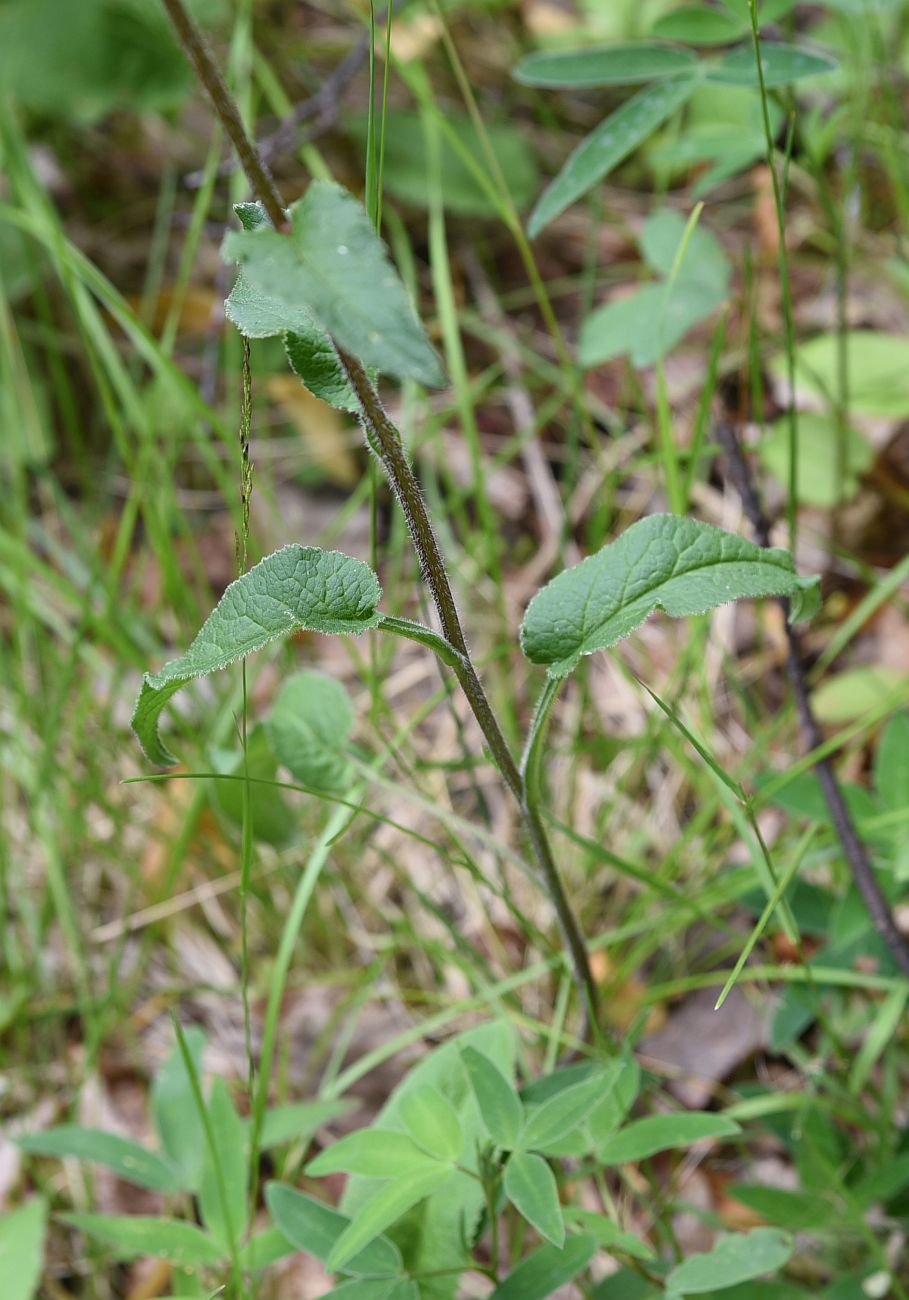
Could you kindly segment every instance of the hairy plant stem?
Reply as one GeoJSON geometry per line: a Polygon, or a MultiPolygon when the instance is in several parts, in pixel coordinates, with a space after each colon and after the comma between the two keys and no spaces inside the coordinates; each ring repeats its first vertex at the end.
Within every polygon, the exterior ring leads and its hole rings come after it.
{"type": "MultiPolygon", "coordinates": [[[[360,416],[367,443],[381,463],[403,514],[446,641],[459,655],[452,666],[501,775],[515,799],[547,893],[555,911],[585,1007],[587,1033],[597,1032],[597,989],[591,972],[586,945],[566,894],[541,817],[537,788],[528,790],[470,658],[451,586],[418,480],[410,464],[399,431],[386,412],[378,394],[361,363],[335,344],[343,368],[360,403],[360,416]]],[[[183,48],[192,63],[234,147],[252,189],[278,231],[287,231],[286,211],[276,184],[246,131],[236,105],[206,41],[181,0],[162,0],[183,48]]]]}

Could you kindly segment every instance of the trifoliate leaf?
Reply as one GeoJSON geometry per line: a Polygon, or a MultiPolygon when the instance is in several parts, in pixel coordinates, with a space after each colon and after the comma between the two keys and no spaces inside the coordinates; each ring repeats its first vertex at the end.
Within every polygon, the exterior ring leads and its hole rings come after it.
{"type": "Polygon", "coordinates": [[[165,703],[191,679],[220,669],[298,628],[326,633],[359,633],[378,624],[381,617],[375,609],[382,593],[377,576],[365,563],[337,552],[292,544],[270,555],[229,586],[186,653],[167,664],[158,673],[146,675],[132,719],[132,726],[148,759],[164,767],[177,762],[158,735],[158,720],[165,703]]]}
{"type": "Polygon", "coordinates": [[[817,608],[819,579],[799,577],[789,553],[777,548],[762,548],[734,534],[697,521],[673,515],[653,515],[631,526],[615,541],[552,580],[530,601],[521,630],[521,647],[532,662],[546,665],[552,677],[570,674],[581,657],[611,646],[632,632],[658,607],[673,617],[700,614],[742,597],[788,596],[793,619],[808,617],[817,608]]]}

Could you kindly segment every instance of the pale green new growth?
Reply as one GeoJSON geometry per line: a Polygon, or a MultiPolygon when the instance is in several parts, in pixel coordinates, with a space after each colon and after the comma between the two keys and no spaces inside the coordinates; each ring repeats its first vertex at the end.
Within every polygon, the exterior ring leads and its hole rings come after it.
{"type": "MultiPolygon", "coordinates": [[[[383,372],[438,387],[445,383],[443,368],[416,315],[406,291],[362,205],[335,183],[320,181],[311,183],[305,195],[288,210],[293,226],[288,236],[269,229],[230,233],[225,242],[225,255],[241,264],[248,287],[268,300],[270,319],[274,319],[272,304],[279,303],[288,313],[285,329],[299,332],[298,313],[303,304],[337,343],[364,363],[383,372]]],[[[253,305],[245,291],[242,305],[244,318],[253,318],[253,305]]],[[[231,318],[236,320],[240,309],[234,304],[231,318]]]]}
{"type": "Polygon", "coordinates": [[[658,607],[674,617],[699,614],[743,597],[786,596],[790,601],[793,620],[812,616],[819,602],[819,578],[799,578],[789,553],[777,548],[762,548],[734,534],[700,522],[673,515],[653,515],[631,526],[615,541],[552,580],[530,601],[521,630],[521,647],[532,662],[546,665],[551,676],[563,677],[572,671],[581,657],[609,647],[632,632],[658,607]]]}
{"type": "Polygon", "coordinates": [[[132,726],[149,760],[165,767],[177,762],[158,736],[158,718],[166,702],[190,680],[217,670],[295,630],[305,629],[326,633],[360,633],[382,621],[376,609],[382,591],[377,576],[365,563],[337,552],[292,545],[273,553],[229,586],[187,652],[155,674],[146,675],[132,719],[132,726]]]}
{"type": "Polygon", "coordinates": [[[731,1287],[771,1272],[783,1266],[793,1254],[793,1242],[788,1235],[774,1228],[760,1228],[746,1234],[732,1234],[720,1238],[709,1252],[693,1255],[675,1267],[666,1279],[669,1292],[688,1295],[710,1292],[731,1287]]]}

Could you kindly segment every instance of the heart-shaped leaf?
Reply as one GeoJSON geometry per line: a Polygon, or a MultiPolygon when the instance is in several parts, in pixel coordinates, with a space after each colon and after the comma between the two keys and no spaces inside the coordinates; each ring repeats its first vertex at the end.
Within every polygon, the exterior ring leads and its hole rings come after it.
{"type": "Polygon", "coordinates": [[[283,683],[265,726],[269,741],[278,760],[302,783],[315,789],[328,791],[341,790],[349,786],[352,770],[344,750],[354,723],[354,712],[350,697],[341,683],[319,672],[307,671],[294,675],[283,683]]]}
{"type": "Polygon", "coordinates": [[[513,73],[516,80],[524,84],[552,88],[575,88],[647,82],[688,72],[696,60],[692,52],[673,46],[644,42],[534,53],[520,61],[513,73]]]}
{"type": "Polygon", "coordinates": [[[551,676],[563,677],[572,671],[582,656],[609,647],[632,632],[658,607],[675,618],[701,613],[742,597],[785,596],[791,600],[792,618],[808,617],[817,608],[819,578],[800,578],[787,551],[760,547],[743,538],[707,524],[674,515],[652,515],[631,526],[617,540],[553,579],[531,600],[520,631],[523,651],[533,663],[546,665],[551,676]]]}
{"type": "Polygon", "coordinates": [[[302,304],[339,345],[379,371],[440,387],[445,381],[443,369],[413,309],[410,299],[362,205],[349,193],[333,182],[313,181],[303,197],[289,209],[293,229],[286,236],[271,229],[230,233],[224,244],[225,256],[240,263],[249,287],[287,309],[286,330],[298,331],[298,311],[302,304]]]}
{"type": "Polygon", "coordinates": [[[642,89],[607,118],[575,149],[560,172],[543,193],[530,218],[528,230],[532,237],[625,159],[687,100],[698,83],[696,77],[679,77],[657,82],[642,89]]]}
{"type": "Polygon", "coordinates": [[[378,624],[382,618],[375,610],[382,592],[376,575],[365,563],[337,552],[292,545],[271,554],[230,585],[185,654],[167,664],[158,673],[146,675],[132,718],[132,726],[148,759],[165,767],[178,761],[163,744],[158,733],[158,720],[165,703],[190,680],[223,668],[242,657],[297,629],[306,629],[327,633],[359,633],[378,624]]]}

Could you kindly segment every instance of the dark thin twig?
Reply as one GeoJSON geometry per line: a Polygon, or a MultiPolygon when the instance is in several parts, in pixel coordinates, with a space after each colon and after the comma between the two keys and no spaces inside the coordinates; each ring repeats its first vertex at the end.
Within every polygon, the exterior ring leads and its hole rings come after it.
{"type": "MultiPolygon", "coordinates": [[[[369,29],[364,29],[357,41],[314,94],[296,105],[271,134],[256,142],[255,148],[265,163],[270,165],[273,159],[316,138],[333,127],[339,116],[344,93],[364,63],[369,49],[369,29]],[[301,129],[307,122],[312,124],[301,134],[301,129]]],[[[190,188],[197,189],[202,182],[203,171],[195,171],[184,177],[184,183],[190,188]]],[[[221,177],[230,174],[236,169],[236,163],[232,157],[220,164],[216,174],[221,177]]],[[[385,20],[379,14],[377,24],[385,20]]]]}
{"type": "MultiPolygon", "coordinates": [[[[901,972],[909,978],[909,946],[898,928],[877,880],[866,849],[857,832],[832,765],[828,758],[819,758],[814,765],[830,816],[854,880],[876,929],[901,972]]],[[[735,429],[727,422],[719,422],[714,430],[727,458],[729,475],[740,496],[745,514],[760,545],[771,546],[770,524],[757,494],[749,464],[743,452],[735,429]]],[[[788,619],[788,600],[782,599],[788,648],[786,667],[796,704],[803,741],[809,751],[818,750],[824,739],[814,713],[805,669],[801,638],[788,619]]]]}

